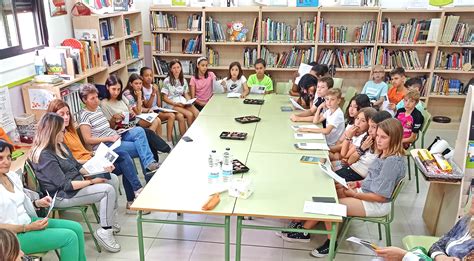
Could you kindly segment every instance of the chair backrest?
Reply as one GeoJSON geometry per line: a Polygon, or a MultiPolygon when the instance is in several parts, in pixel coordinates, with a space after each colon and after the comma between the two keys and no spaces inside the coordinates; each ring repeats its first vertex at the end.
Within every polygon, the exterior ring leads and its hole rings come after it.
{"type": "Polygon", "coordinates": [[[276,94],[288,94],[292,86],[292,83],[288,82],[276,82],[276,94]]]}
{"type": "Polygon", "coordinates": [[[392,222],[394,217],[394,214],[395,202],[397,198],[400,193],[403,186],[405,182],[405,178],[402,178],[395,187],[392,193],[391,198],[391,211],[389,219],[390,219],[389,222],[392,222]]]}
{"type": "Polygon", "coordinates": [[[343,112],[345,112],[349,106],[349,103],[352,98],[357,94],[357,90],[353,87],[348,87],[344,96],[344,103],[341,108],[343,112]]]}
{"type": "Polygon", "coordinates": [[[26,180],[26,182],[28,189],[39,192],[41,189],[40,190],[40,185],[36,177],[36,175],[33,168],[30,163],[29,160],[27,160],[24,165],[24,169],[27,175],[26,180]]]}
{"type": "Polygon", "coordinates": [[[424,120],[423,125],[420,131],[421,133],[421,147],[424,148],[424,141],[425,135],[431,123],[432,119],[432,117],[430,113],[426,110],[425,109],[422,113],[424,120]]]}
{"type": "Polygon", "coordinates": [[[338,88],[342,89],[343,83],[343,78],[333,78],[334,84],[333,83],[333,88],[338,88]]]}
{"type": "Polygon", "coordinates": [[[93,151],[92,147],[84,141],[84,139],[82,135],[82,133],[79,126],[78,128],[77,126],[76,131],[77,135],[78,135],[80,140],[86,150],[87,149],[89,151],[93,151]]]}

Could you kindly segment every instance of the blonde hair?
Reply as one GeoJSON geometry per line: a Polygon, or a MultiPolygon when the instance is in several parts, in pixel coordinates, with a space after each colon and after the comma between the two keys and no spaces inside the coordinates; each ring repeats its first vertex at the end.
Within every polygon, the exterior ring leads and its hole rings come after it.
{"type": "Polygon", "coordinates": [[[384,67],[380,64],[376,64],[378,65],[374,65],[372,68],[372,72],[376,71],[374,70],[379,70],[384,71],[384,67]]]}
{"type": "Polygon", "coordinates": [[[59,132],[63,131],[64,125],[64,119],[59,115],[55,113],[48,112],[42,116],[38,124],[38,128],[36,134],[34,138],[32,147],[28,155],[28,159],[34,163],[38,163],[41,154],[43,150],[48,149],[54,151],[60,158],[65,158],[63,155],[67,153],[65,148],[57,141],[57,137],[59,132]]]}
{"type": "Polygon", "coordinates": [[[342,93],[340,89],[338,88],[333,88],[329,89],[326,95],[327,96],[334,96],[339,99],[342,97],[342,93]]]}
{"type": "Polygon", "coordinates": [[[409,91],[405,94],[404,98],[407,98],[412,100],[416,102],[418,102],[420,99],[420,92],[418,90],[414,89],[409,91]]]}
{"type": "Polygon", "coordinates": [[[378,129],[380,129],[386,134],[390,137],[389,147],[388,150],[387,157],[396,155],[397,156],[403,156],[405,155],[405,151],[403,147],[402,141],[403,137],[403,128],[401,124],[397,119],[393,118],[390,118],[383,121],[378,124],[378,129]]]}

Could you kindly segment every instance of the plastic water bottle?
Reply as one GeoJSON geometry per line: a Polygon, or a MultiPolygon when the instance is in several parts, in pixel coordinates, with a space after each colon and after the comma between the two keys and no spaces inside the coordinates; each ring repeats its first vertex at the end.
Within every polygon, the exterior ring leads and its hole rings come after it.
{"type": "Polygon", "coordinates": [[[220,170],[216,153],[216,150],[212,150],[212,151],[209,156],[208,161],[209,166],[208,183],[210,184],[214,184],[218,183],[220,170]]]}
{"type": "Polygon", "coordinates": [[[230,152],[230,148],[226,148],[224,153],[223,154],[222,173],[222,179],[224,184],[229,184],[231,181],[233,173],[232,171],[233,169],[232,162],[232,158],[230,152]]]}
{"type": "Polygon", "coordinates": [[[34,60],[35,71],[36,75],[43,75],[44,73],[44,59],[43,57],[39,55],[39,51],[37,50],[36,49],[36,54],[34,60]]]}

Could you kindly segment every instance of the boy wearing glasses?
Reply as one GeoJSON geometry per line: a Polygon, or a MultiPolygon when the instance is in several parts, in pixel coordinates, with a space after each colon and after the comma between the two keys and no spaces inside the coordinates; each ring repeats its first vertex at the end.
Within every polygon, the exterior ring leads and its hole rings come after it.
{"type": "Polygon", "coordinates": [[[367,81],[362,90],[361,94],[366,94],[371,101],[374,107],[380,107],[384,101],[384,97],[386,96],[388,89],[388,85],[383,81],[385,73],[384,74],[384,69],[382,65],[375,65],[372,69],[372,74],[373,80],[367,81]]]}

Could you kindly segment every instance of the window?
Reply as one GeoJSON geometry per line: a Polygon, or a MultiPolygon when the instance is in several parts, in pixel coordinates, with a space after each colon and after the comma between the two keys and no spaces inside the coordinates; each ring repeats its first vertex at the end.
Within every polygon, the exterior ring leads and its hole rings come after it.
{"type": "Polygon", "coordinates": [[[3,59],[25,53],[30,52],[43,47],[46,45],[48,36],[47,33],[43,0],[0,0],[0,59],[3,59]]]}

